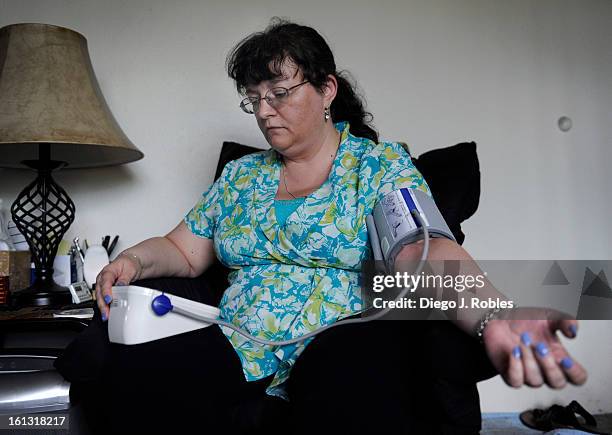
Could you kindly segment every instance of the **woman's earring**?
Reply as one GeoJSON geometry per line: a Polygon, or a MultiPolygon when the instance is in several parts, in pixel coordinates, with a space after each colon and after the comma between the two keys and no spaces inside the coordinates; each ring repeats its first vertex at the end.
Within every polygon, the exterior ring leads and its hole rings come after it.
{"type": "Polygon", "coordinates": [[[326,122],[328,121],[330,117],[330,113],[329,108],[326,107],[324,110],[324,118],[326,122]]]}

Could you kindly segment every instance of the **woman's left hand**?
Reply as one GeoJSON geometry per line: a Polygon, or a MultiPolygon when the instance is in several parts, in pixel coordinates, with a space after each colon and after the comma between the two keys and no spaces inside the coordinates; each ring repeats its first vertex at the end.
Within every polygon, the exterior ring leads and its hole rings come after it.
{"type": "Polygon", "coordinates": [[[576,385],[584,384],[587,378],[587,373],[583,366],[570,356],[555,332],[559,329],[566,337],[575,338],[577,330],[577,320],[566,314],[556,310],[541,308],[516,308],[500,312],[498,317],[489,321],[483,332],[483,340],[487,354],[493,365],[508,385],[518,388],[524,384],[534,387],[539,387],[545,383],[553,388],[562,388],[569,382],[576,385]]]}

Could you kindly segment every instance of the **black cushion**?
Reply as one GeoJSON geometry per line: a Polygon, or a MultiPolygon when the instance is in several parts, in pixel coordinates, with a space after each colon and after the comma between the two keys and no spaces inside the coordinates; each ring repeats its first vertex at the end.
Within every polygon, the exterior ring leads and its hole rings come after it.
{"type": "Polygon", "coordinates": [[[478,208],[480,193],[480,174],[475,142],[464,142],[456,145],[426,152],[417,158],[413,158],[413,162],[428,183],[435,201],[448,225],[459,244],[463,243],[465,236],[461,229],[461,223],[473,215],[478,208]]]}
{"type": "Polygon", "coordinates": [[[216,170],[214,179],[217,180],[221,174],[223,169],[227,163],[231,161],[236,160],[245,155],[250,154],[256,152],[262,151],[263,150],[254,147],[234,142],[227,141],[223,143],[219,159],[216,170]]]}

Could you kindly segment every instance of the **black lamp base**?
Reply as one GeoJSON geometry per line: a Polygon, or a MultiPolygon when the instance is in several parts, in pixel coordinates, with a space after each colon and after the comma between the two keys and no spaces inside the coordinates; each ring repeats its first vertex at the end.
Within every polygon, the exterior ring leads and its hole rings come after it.
{"type": "Polygon", "coordinates": [[[39,160],[23,160],[23,164],[38,171],[36,179],[26,186],[17,197],[11,207],[11,215],[18,229],[23,235],[29,245],[35,267],[35,274],[36,278],[33,285],[26,289],[15,293],[11,305],[15,307],[36,306],[56,306],[70,304],[72,300],[69,290],[56,284],[53,280],[53,265],[57,250],[62,238],[74,220],[75,205],[68,195],[55,181],[51,175],[52,171],[65,166],[65,162],[50,160],[50,144],[42,142],[39,146],[39,160]]]}
{"type": "Polygon", "coordinates": [[[37,280],[33,285],[25,289],[12,293],[11,304],[12,308],[17,308],[33,306],[40,306],[57,307],[72,304],[72,296],[68,288],[60,286],[53,282],[47,283],[37,280]]]}

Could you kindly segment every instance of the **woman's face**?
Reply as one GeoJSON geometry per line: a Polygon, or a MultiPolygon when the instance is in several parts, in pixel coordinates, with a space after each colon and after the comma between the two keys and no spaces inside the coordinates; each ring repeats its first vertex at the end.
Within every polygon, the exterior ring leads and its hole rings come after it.
{"type": "MultiPolygon", "coordinates": [[[[283,154],[289,154],[298,155],[324,137],[325,128],[324,109],[330,106],[336,93],[336,79],[330,76],[330,83],[320,92],[308,82],[289,91],[289,95],[280,102],[270,105],[266,99],[261,99],[255,115],[258,125],[271,147],[283,154]]],[[[246,89],[246,96],[263,97],[271,89],[278,87],[289,88],[304,82],[303,74],[293,62],[285,62],[282,69],[282,75],[274,79],[265,81],[246,89]]]]}

